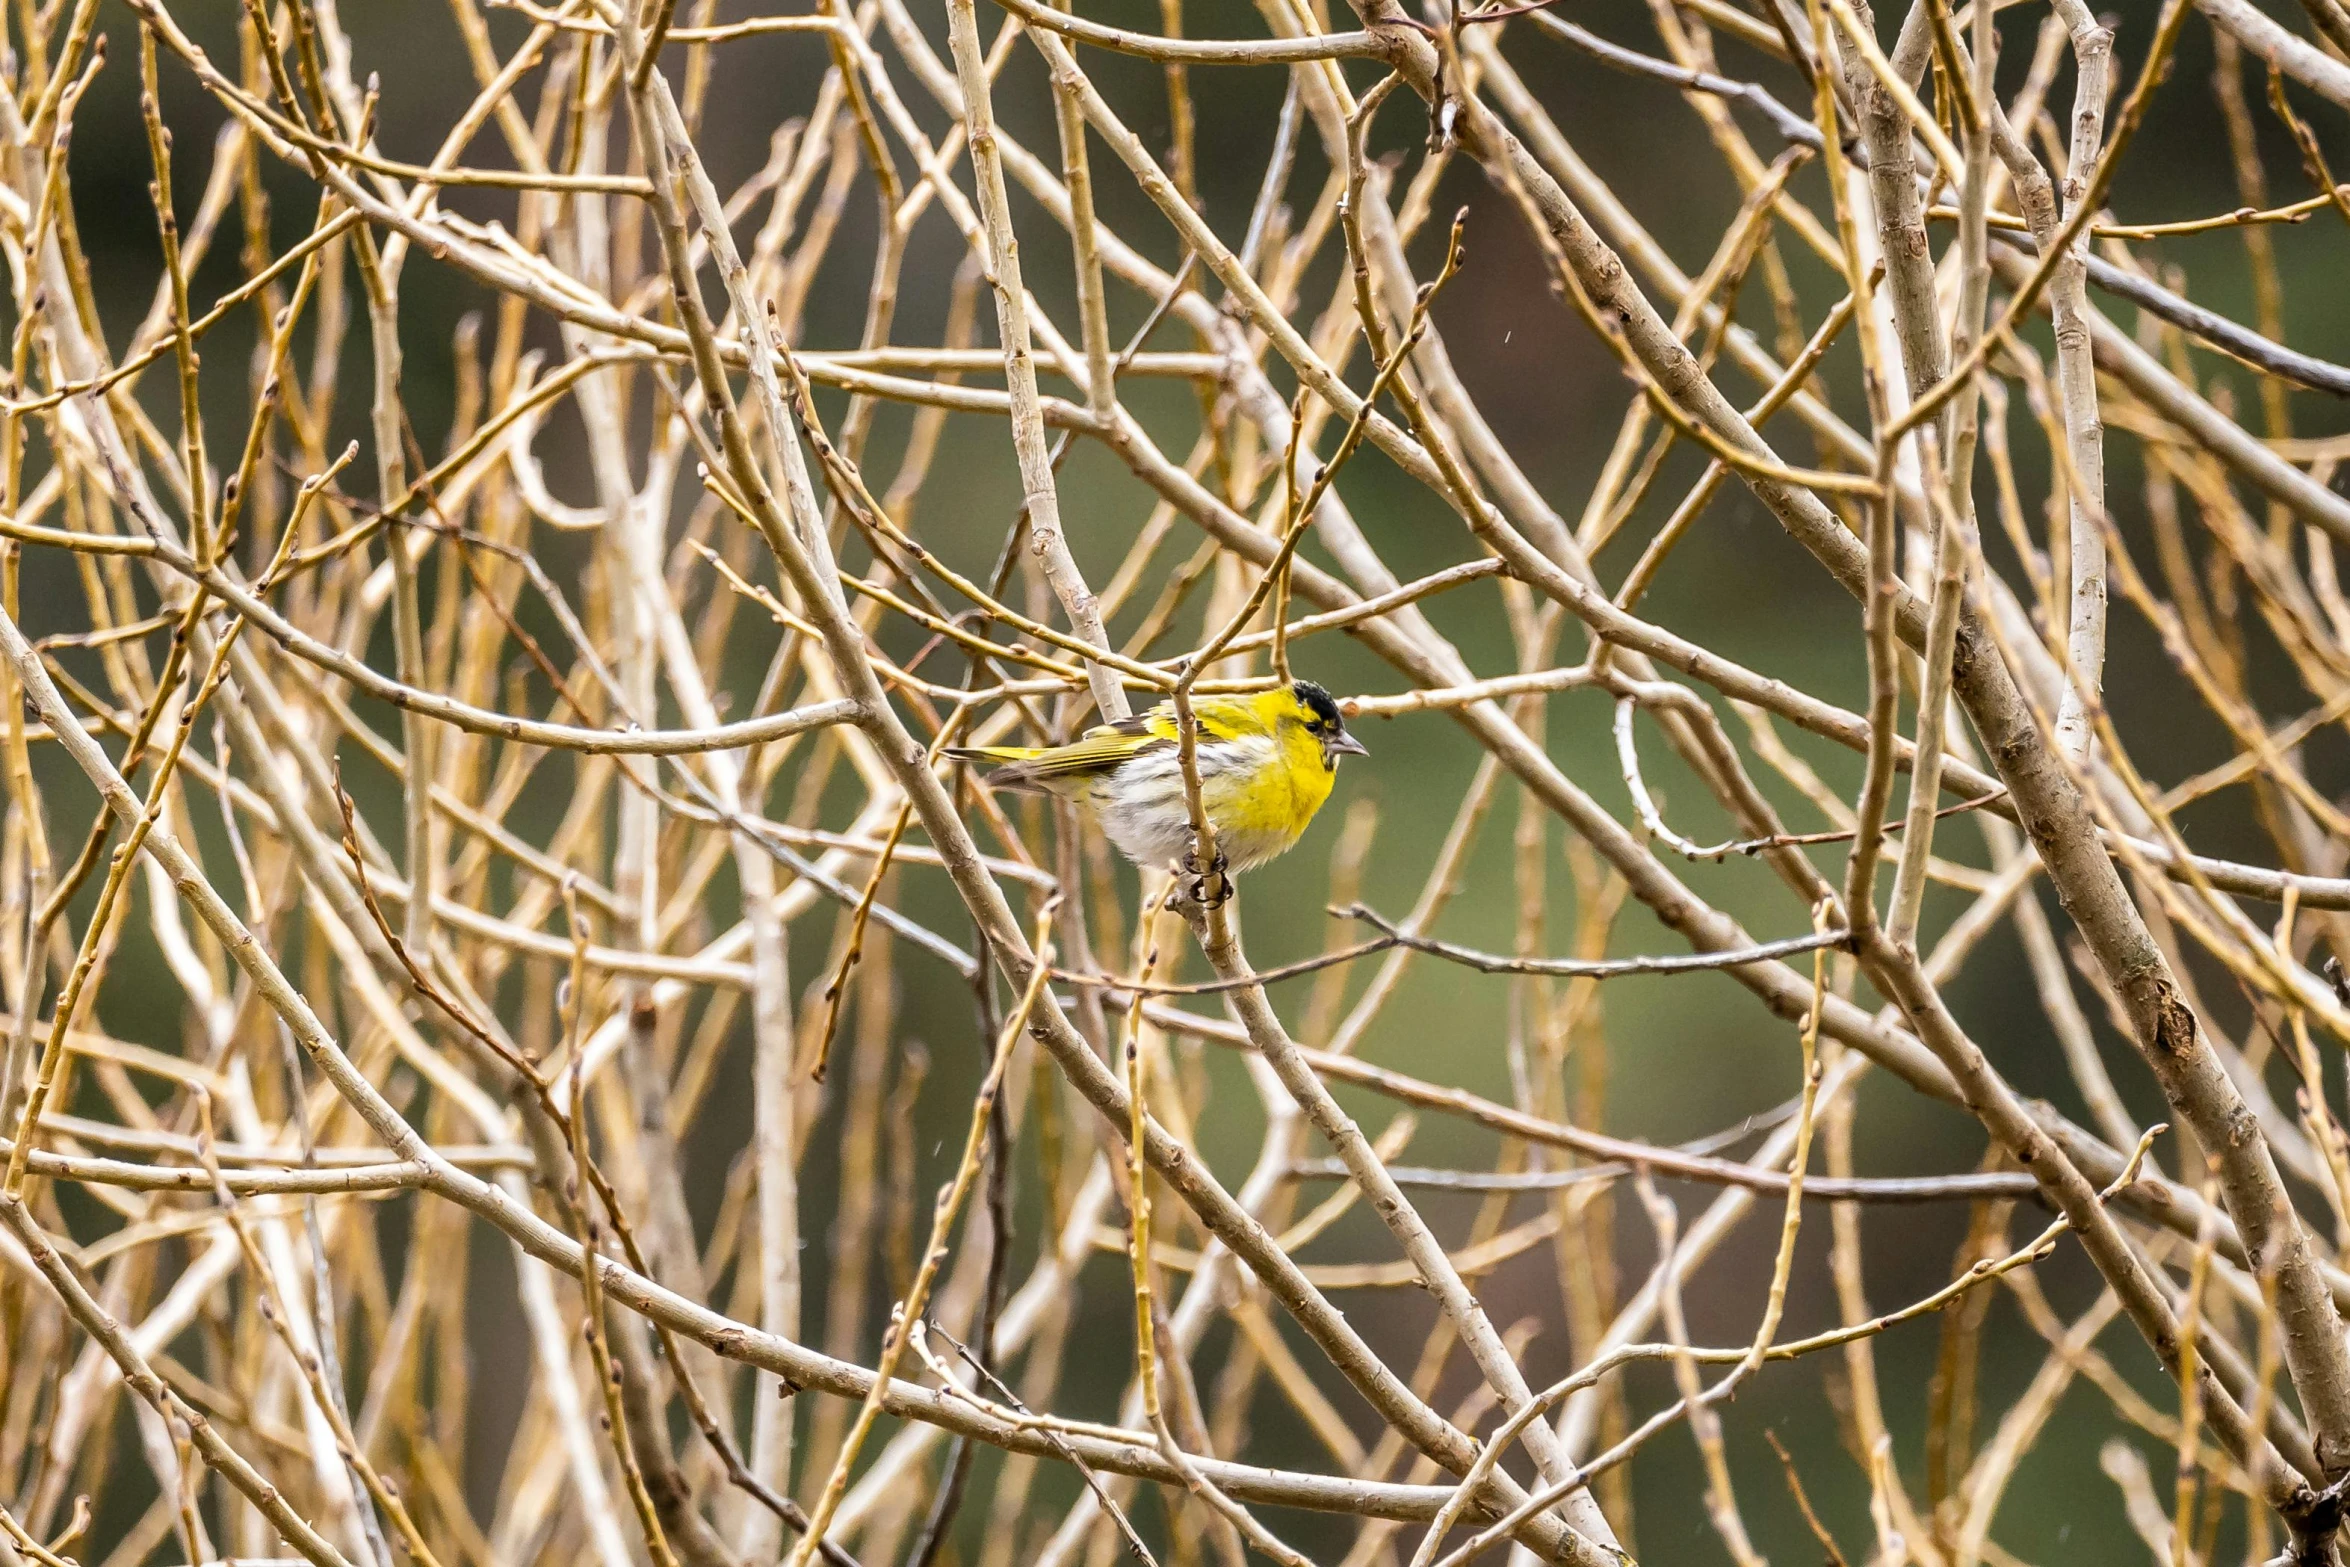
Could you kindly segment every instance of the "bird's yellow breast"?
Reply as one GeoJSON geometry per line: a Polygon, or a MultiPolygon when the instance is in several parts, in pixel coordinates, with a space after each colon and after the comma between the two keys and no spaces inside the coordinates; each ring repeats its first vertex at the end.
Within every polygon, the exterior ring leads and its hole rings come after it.
{"type": "Polygon", "coordinates": [[[1203,804],[1221,839],[1219,846],[1237,868],[1256,864],[1284,852],[1300,838],[1333,789],[1333,770],[1326,762],[1320,742],[1297,724],[1276,724],[1270,737],[1271,754],[1262,765],[1231,768],[1203,781],[1203,804]]]}

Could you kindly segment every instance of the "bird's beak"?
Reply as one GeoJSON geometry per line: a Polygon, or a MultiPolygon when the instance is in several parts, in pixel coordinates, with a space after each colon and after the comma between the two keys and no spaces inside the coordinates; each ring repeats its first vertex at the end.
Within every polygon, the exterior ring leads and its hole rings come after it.
{"type": "Polygon", "coordinates": [[[1366,747],[1350,734],[1341,732],[1338,736],[1327,743],[1326,749],[1333,755],[1346,754],[1365,756],[1369,754],[1366,747]]]}

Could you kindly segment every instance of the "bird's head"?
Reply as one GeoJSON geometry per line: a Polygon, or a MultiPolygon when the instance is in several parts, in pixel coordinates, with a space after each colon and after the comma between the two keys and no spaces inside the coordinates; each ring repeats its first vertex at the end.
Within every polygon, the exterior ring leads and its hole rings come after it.
{"type": "Polygon", "coordinates": [[[1329,692],[1315,682],[1300,680],[1293,683],[1284,694],[1291,709],[1285,717],[1302,725],[1320,744],[1325,765],[1334,771],[1338,755],[1367,755],[1367,749],[1345,729],[1342,714],[1329,692]]]}

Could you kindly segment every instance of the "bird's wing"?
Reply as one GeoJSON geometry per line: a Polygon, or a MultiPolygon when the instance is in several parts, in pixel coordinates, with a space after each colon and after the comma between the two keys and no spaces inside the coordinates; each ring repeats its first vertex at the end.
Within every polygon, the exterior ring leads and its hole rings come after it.
{"type": "MultiPolygon", "coordinates": [[[[990,781],[1009,787],[1086,777],[1107,772],[1136,757],[1172,747],[1178,743],[1178,731],[1171,704],[1161,704],[1141,713],[1091,728],[1067,745],[1045,748],[999,747],[952,749],[946,755],[1003,764],[990,781]]],[[[1202,742],[1226,742],[1252,729],[1253,711],[1246,698],[1214,697],[1202,699],[1193,710],[1202,742]]]]}
{"type": "Polygon", "coordinates": [[[996,775],[996,779],[1014,785],[1024,782],[1074,778],[1107,772],[1135,756],[1175,743],[1154,724],[1154,714],[1143,714],[1089,729],[1068,745],[1045,748],[997,747],[956,749],[946,753],[966,759],[1002,763],[1007,771],[996,775]]]}

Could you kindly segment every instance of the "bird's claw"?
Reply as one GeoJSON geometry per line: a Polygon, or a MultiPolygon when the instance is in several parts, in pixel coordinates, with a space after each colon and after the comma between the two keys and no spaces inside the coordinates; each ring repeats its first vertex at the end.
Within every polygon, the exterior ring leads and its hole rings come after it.
{"type": "Polygon", "coordinates": [[[1220,907],[1232,899],[1236,890],[1232,880],[1219,874],[1214,879],[1213,894],[1211,898],[1210,878],[1202,876],[1192,879],[1186,889],[1187,898],[1202,909],[1211,909],[1220,907]]]}
{"type": "Polygon", "coordinates": [[[1210,864],[1203,871],[1196,850],[1185,850],[1180,859],[1181,868],[1188,874],[1196,876],[1209,874],[1220,875],[1226,872],[1229,866],[1228,856],[1219,848],[1213,855],[1210,864]]]}
{"type": "Polygon", "coordinates": [[[1229,859],[1219,849],[1204,870],[1195,851],[1188,850],[1180,857],[1180,867],[1186,878],[1185,891],[1188,899],[1203,909],[1217,907],[1230,900],[1234,892],[1233,882],[1228,874],[1229,859]],[[1215,896],[1209,896],[1212,887],[1215,896]]]}

